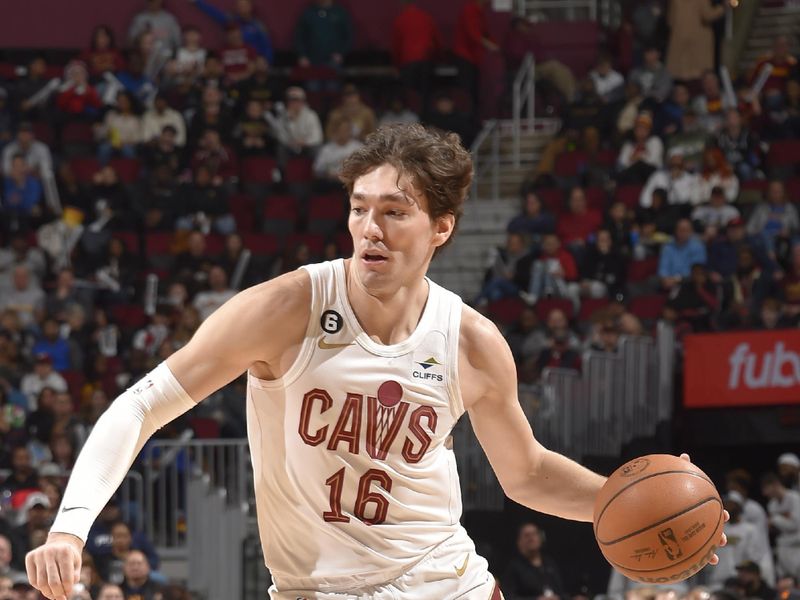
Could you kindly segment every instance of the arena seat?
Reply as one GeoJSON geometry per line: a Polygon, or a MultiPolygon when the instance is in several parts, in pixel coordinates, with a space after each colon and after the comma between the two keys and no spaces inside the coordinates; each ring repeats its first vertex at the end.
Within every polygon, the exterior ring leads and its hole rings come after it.
{"type": "Polygon", "coordinates": [[[225,241],[225,237],[219,234],[211,233],[206,236],[206,250],[207,254],[216,255],[221,254],[224,249],[225,241]]]}
{"type": "Polygon", "coordinates": [[[87,157],[83,158],[74,158],[70,160],[69,165],[79,183],[91,183],[95,173],[100,170],[101,166],[98,160],[92,157],[87,157]]]}
{"type": "Polygon", "coordinates": [[[218,439],[220,436],[220,428],[219,423],[216,419],[204,417],[189,417],[189,425],[196,439],[218,439]]]}
{"type": "Polygon", "coordinates": [[[598,311],[609,305],[611,301],[607,296],[603,298],[583,298],[581,301],[581,305],[578,317],[579,321],[587,321],[598,311]]]}
{"type": "Polygon", "coordinates": [[[55,138],[53,130],[49,123],[42,121],[34,121],[32,124],[33,131],[37,139],[50,147],[54,144],[55,138]]]}
{"type": "Polygon", "coordinates": [[[141,172],[141,164],[139,160],[134,158],[112,158],[109,162],[109,166],[115,170],[120,180],[124,183],[133,183],[138,180],[141,172]]]}
{"type": "Polygon", "coordinates": [[[313,172],[312,168],[313,164],[310,158],[302,157],[293,157],[288,160],[284,169],[284,180],[286,184],[302,183],[306,183],[313,180],[313,172]]]}
{"type": "Polygon", "coordinates": [[[588,160],[588,156],[585,152],[577,150],[564,152],[557,156],[554,167],[554,173],[557,177],[572,178],[577,177],[585,167],[588,160]]]}
{"type": "Polygon", "coordinates": [[[261,256],[271,256],[277,254],[279,250],[279,244],[276,236],[263,233],[243,233],[243,241],[244,247],[250,250],[254,255],[261,256]]]}
{"type": "Polygon", "coordinates": [[[659,260],[658,257],[650,257],[645,259],[630,261],[627,268],[627,276],[628,282],[632,283],[644,281],[656,275],[657,273],[659,260]]]}
{"type": "Polygon", "coordinates": [[[662,294],[648,294],[632,298],[629,304],[629,311],[644,321],[652,321],[661,317],[666,300],[666,297],[662,294]]]}
{"type": "Polygon", "coordinates": [[[584,191],[588,208],[600,211],[604,211],[606,209],[607,197],[606,191],[601,187],[595,186],[584,188],[584,191]]]}
{"type": "Polygon", "coordinates": [[[573,303],[570,300],[562,298],[543,298],[538,301],[534,307],[537,317],[541,321],[545,321],[548,315],[552,310],[559,309],[565,313],[568,319],[571,319],[575,316],[573,303]]]}
{"type": "Polygon", "coordinates": [[[262,227],[265,232],[277,234],[288,234],[294,232],[298,215],[297,199],[291,195],[281,195],[279,196],[270,196],[266,199],[263,216],[263,222],[262,227]]]}
{"type": "Polygon", "coordinates": [[[488,306],[487,311],[491,318],[505,325],[511,325],[519,319],[526,306],[524,302],[519,297],[507,297],[491,302],[488,306]]]}
{"type": "Polygon", "coordinates": [[[113,237],[122,241],[127,251],[133,254],[138,254],[140,250],[139,243],[139,236],[136,232],[130,231],[118,231],[113,233],[113,237]]]}
{"type": "Polygon", "coordinates": [[[337,193],[312,196],[309,203],[308,216],[308,231],[314,233],[318,233],[329,234],[335,231],[345,218],[345,202],[343,196],[337,193]]]}
{"type": "Polygon", "coordinates": [[[148,323],[148,318],[141,306],[136,304],[122,304],[114,306],[111,310],[111,319],[123,329],[135,330],[143,327],[148,323]]]}
{"type": "Polygon", "coordinates": [[[323,235],[312,233],[307,233],[303,234],[299,233],[293,233],[286,237],[284,248],[290,251],[298,245],[303,244],[307,245],[312,255],[320,256],[324,250],[325,238],[323,235]]]}
{"type": "Polygon", "coordinates": [[[148,256],[157,255],[171,255],[174,239],[172,232],[147,232],[145,240],[145,252],[148,256]]]}
{"type": "Polygon", "coordinates": [[[624,185],[616,188],[614,197],[615,201],[622,202],[629,209],[635,209],[639,206],[640,198],[643,188],[643,186],[635,185],[624,185]]]}
{"type": "Polygon", "coordinates": [[[771,142],[767,158],[767,162],[770,167],[774,167],[794,165],[800,162],[800,140],[788,139],[790,140],[778,140],[771,142]]]}
{"type": "Polygon", "coordinates": [[[246,194],[235,194],[228,199],[229,209],[236,222],[238,232],[240,233],[253,231],[256,217],[256,203],[254,198],[246,194]]]}
{"type": "Polygon", "coordinates": [[[274,172],[277,167],[277,163],[274,158],[266,156],[254,156],[243,159],[240,172],[241,178],[244,183],[274,184],[274,172]]]}
{"type": "Polygon", "coordinates": [[[67,123],[62,130],[62,144],[67,145],[86,145],[93,146],[95,142],[93,129],[89,123],[72,121],[67,123]]]}
{"type": "Polygon", "coordinates": [[[335,235],[334,240],[339,249],[340,252],[343,256],[348,257],[352,255],[354,249],[353,244],[352,237],[349,232],[340,232],[335,235]]]}
{"type": "Polygon", "coordinates": [[[558,188],[542,188],[536,190],[536,193],[545,208],[556,216],[565,213],[565,201],[564,192],[558,188]]]}

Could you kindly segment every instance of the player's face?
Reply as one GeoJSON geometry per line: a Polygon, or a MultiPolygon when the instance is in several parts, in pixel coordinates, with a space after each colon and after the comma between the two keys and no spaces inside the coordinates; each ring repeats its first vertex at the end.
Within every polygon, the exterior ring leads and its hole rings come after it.
{"type": "Polygon", "coordinates": [[[452,232],[454,220],[450,214],[433,221],[429,218],[426,199],[416,192],[405,178],[398,179],[398,172],[393,166],[383,165],[356,179],[350,199],[351,207],[348,223],[354,246],[353,261],[357,277],[368,290],[376,292],[389,292],[424,276],[435,249],[445,243],[452,232]]]}

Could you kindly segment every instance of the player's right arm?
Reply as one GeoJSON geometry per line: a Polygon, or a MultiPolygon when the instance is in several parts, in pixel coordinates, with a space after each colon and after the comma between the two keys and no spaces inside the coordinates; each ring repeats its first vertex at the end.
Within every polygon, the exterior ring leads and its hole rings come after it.
{"type": "Polygon", "coordinates": [[[116,399],[98,421],[77,460],[46,544],[30,552],[25,558],[29,581],[49,599],[66,600],[80,574],[81,552],[91,525],[117,488],[144,444],[155,431],[190,409],[198,402],[251,368],[262,378],[276,377],[292,360],[292,349],[301,345],[307,326],[311,296],[309,275],[304,271],[297,271],[241,292],[209,317],[200,327],[189,343],[116,399]]]}

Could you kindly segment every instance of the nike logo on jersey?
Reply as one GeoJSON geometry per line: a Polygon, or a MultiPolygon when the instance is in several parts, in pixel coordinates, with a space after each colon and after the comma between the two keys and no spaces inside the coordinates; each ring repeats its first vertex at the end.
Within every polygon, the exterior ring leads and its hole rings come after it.
{"type": "Polygon", "coordinates": [[[90,509],[87,507],[80,506],[68,507],[64,506],[66,507],[63,507],[61,512],[64,513],[79,509],[88,510],[90,509]]]}
{"type": "Polygon", "coordinates": [[[353,342],[347,343],[328,343],[324,337],[319,339],[318,343],[318,347],[323,350],[327,350],[338,349],[352,345],[353,345],[353,342]]]}
{"type": "Polygon", "coordinates": [[[463,576],[466,571],[469,559],[469,554],[467,554],[463,563],[461,567],[454,567],[456,573],[459,578],[463,576]]]}

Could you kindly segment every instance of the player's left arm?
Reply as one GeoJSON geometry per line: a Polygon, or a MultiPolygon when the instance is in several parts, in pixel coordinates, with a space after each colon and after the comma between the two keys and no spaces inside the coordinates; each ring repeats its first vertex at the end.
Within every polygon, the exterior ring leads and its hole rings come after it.
{"type": "Polygon", "coordinates": [[[473,429],[506,495],[513,500],[534,510],[573,520],[592,522],[595,498],[606,479],[569,459],[544,447],[536,439],[518,400],[516,368],[508,344],[493,323],[470,309],[464,309],[460,340],[459,373],[462,393],[473,429]]]}

